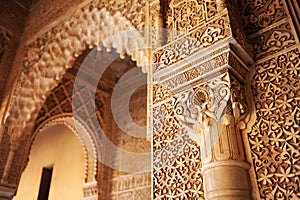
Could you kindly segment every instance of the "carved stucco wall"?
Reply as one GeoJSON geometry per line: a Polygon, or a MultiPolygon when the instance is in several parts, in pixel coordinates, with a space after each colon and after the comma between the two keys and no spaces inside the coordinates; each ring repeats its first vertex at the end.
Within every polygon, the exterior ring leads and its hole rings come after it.
{"type": "MultiPolygon", "coordinates": [[[[192,139],[187,130],[183,127],[182,120],[178,118],[178,115],[190,113],[191,117],[197,121],[197,108],[190,108],[194,102],[189,102],[190,97],[184,96],[183,91],[190,89],[196,91],[198,86],[204,84],[206,80],[202,81],[201,77],[210,71],[221,69],[226,64],[230,65],[241,74],[243,80],[248,75],[249,69],[238,62],[235,56],[228,52],[231,47],[225,45],[214,49],[194,57],[196,53],[204,49],[208,49],[215,44],[219,44],[236,34],[238,32],[232,30],[230,24],[233,23],[227,11],[220,9],[217,13],[217,6],[215,1],[169,1],[166,7],[167,11],[167,27],[172,30],[168,36],[169,42],[163,47],[153,52],[153,80],[155,84],[153,87],[153,106],[152,110],[153,124],[154,180],[154,199],[204,199],[204,194],[200,146],[192,139]],[[180,109],[180,101],[188,101],[186,107],[180,109]],[[180,63],[183,59],[187,62],[180,63]],[[188,60],[189,56],[194,58],[188,60]],[[186,37],[181,37],[184,33],[186,37]]],[[[197,92],[195,99],[200,103],[208,99],[197,92]]],[[[206,87],[205,92],[209,93],[212,92],[217,96],[213,99],[222,99],[222,95],[215,91],[208,91],[206,87]]],[[[239,38],[244,36],[241,31],[239,38]]],[[[238,25],[233,28],[239,29],[238,25]]],[[[248,45],[245,41],[243,44],[248,45]]],[[[220,71],[219,75],[224,72],[220,71]]]]}
{"type": "MultiPolygon", "coordinates": [[[[282,0],[270,0],[266,1],[250,0],[239,1],[239,6],[242,17],[241,21],[244,27],[247,38],[253,46],[256,72],[252,82],[252,87],[256,110],[257,119],[252,131],[248,134],[255,173],[259,190],[259,196],[264,199],[283,198],[299,198],[299,81],[299,39],[288,13],[286,2],[282,0]]],[[[155,199],[164,198],[204,198],[203,188],[200,170],[201,166],[199,148],[184,131],[180,131],[180,124],[172,108],[175,103],[172,94],[167,93],[165,89],[154,85],[153,114],[154,122],[153,126],[157,135],[154,135],[154,151],[164,148],[171,154],[164,154],[156,155],[163,163],[168,164],[168,160],[165,156],[176,155],[180,152],[173,165],[167,165],[154,172],[154,195],[155,199]],[[179,149],[166,149],[178,144],[185,141],[179,149]]],[[[224,40],[231,34],[239,35],[239,29],[232,30],[227,26],[228,22],[236,23],[226,16],[220,17],[223,13],[218,13],[218,17],[213,17],[216,12],[216,5],[210,1],[190,1],[188,6],[178,1],[173,1],[174,8],[167,7],[168,18],[164,20],[167,27],[185,33],[189,33],[189,37],[196,38],[196,42],[183,40],[177,43],[171,42],[167,47],[170,51],[157,50],[154,54],[153,59],[155,63],[154,72],[165,69],[168,65],[175,64],[182,59],[193,54],[195,49],[205,48],[224,40]],[[180,9],[186,14],[200,15],[196,23],[189,18],[171,18],[180,12],[175,8],[190,7],[198,4],[192,7],[196,9],[193,14],[193,10],[180,9]],[[186,51],[176,52],[177,46],[186,51]],[[183,25],[182,29],[178,29],[178,24],[183,25]],[[190,46],[196,48],[182,48],[190,46]],[[208,11],[207,15],[201,12],[208,11]]],[[[196,79],[204,73],[202,68],[188,70],[178,75],[170,74],[173,78],[168,80],[166,84],[174,88],[189,80],[196,79]]],[[[52,39],[50,34],[46,34],[31,45],[28,52],[34,54],[33,61],[29,53],[25,60],[25,66],[30,66],[30,62],[35,63],[44,51],[38,48],[52,39]]],[[[130,20],[132,8],[129,6],[123,13],[126,18],[130,20]]],[[[204,64],[207,71],[213,66],[220,64],[220,62],[208,62],[204,64]]],[[[61,7],[70,5],[69,0],[64,3],[55,3],[52,5],[61,7]]],[[[44,7],[37,4],[35,10],[42,15],[44,7]]],[[[40,24],[32,24],[33,30],[37,30],[40,24]]],[[[172,34],[169,39],[176,38],[177,34],[172,34]]],[[[33,19],[40,15],[33,12],[33,19]]],[[[216,60],[223,61],[223,55],[216,60]]],[[[205,58],[201,58],[196,62],[202,62],[205,58]]],[[[54,16],[56,7],[50,16],[54,16]]],[[[244,69],[239,66],[238,71],[244,69]]],[[[108,5],[117,5],[115,2],[108,5]]],[[[249,73],[246,69],[243,74],[249,73]]],[[[121,4],[118,8],[123,8],[121,4]]],[[[179,15],[183,17],[189,15],[179,15]]],[[[56,34],[55,29],[52,33],[56,34]]]]}
{"type": "MultiPolygon", "coordinates": [[[[254,55],[256,72],[253,78],[252,86],[257,118],[253,128],[248,135],[255,174],[258,186],[258,198],[269,199],[295,199],[299,198],[299,87],[299,37],[292,21],[296,20],[290,15],[286,1],[276,0],[267,1],[242,1],[238,3],[242,18],[237,19],[237,15],[232,14],[230,22],[233,26],[232,35],[242,34],[236,28],[236,24],[242,24],[247,37],[241,39],[237,38],[238,42],[242,41],[249,42],[252,47],[246,44],[241,44],[254,55]]],[[[196,52],[198,48],[205,48],[225,39],[230,35],[230,31],[225,31],[230,19],[213,19],[207,24],[205,15],[201,16],[201,9],[205,9],[203,2],[171,1],[167,19],[168,28],[187,34],[196,40],[180,39],[172,41],[177,36],[172,33],[169,37],[171,43],[153,53],[154,67],[154,80],[164,80],[163,84],[166,88],[160,85],[154,85],[153,114],[154,150],[154,164],[159,163],[158,170],[154,170],[154,199],[169,198],[203,198],[201,174],[195,183],[194,178],[199,170],[193,171],[193,167],[199,163],[197,170],[202,166],[198,156],[193,154],[199,151],[199,147],[191,142],[182,130],[180,123],[174,112],[174,95],[167,90],[179,88],[183,84],[197,78],[205,73],[205,69],[214,69],[225,62],[223,57],[217,60],[220,62],[208,62],[195,68],[185,70],[195,63],[180,68],[176,63],[196,52]],[[199,24],[193,22],[191,18],[179,19],[183,16],[197,15],[199,24]],[[164,76],[164,69],[169,67],[171,64],[175,71],[164,76]],[[186,150],[187,156],[183,151],[185,145],[193,148],[186,150]],[[176,12],[183,14],[176,18],[176,12]],[[176,160],[172,165],[171,160],[176,160]],[[208,33],[214,33],[212,37],[208,33]],[[193,4],[193,7],[186,4],[193,4]]],[[[244,68],[236,68],[238,72],[247,76],[250,71],[240,71],[244,68]]],[[[194,63],[201,62],[201,58],[194,63]]]]}
{"type": "Polygon", "coordinates": [[[287,1],[281,0],[256,1],[245,0],[241,2],[242,18],[245,30],[249,37],[254,49],[256,62],[255,69],[256,72],[253,78],[252,87],[256,110],[256,121],[249,135],[249,140],[251,148],[251,153],[256,174],[260,198],[265,199],[300,199],[300,182],[299,177],[300,161],[299,157],[300,129],[299,125],[300,111],[300,74],[299,76],[300,69],[299,36],[292,21],[292,18],[288,11],[287,1]]]}
{"type": "MultiPolygon", "coordinates": [[[[0,15],[0,68],[1,72],[0,77],[0,103],[1,105],[6,97],[5,93],[10,93],[8,92],[12,89],[12,85],[9,81],[9,77],[13,74],[17,72],[12,69],[13,63],[14,58],[16,54],[20,39],[23,33],[23,31],[30,7],[30,1],[25,1],[15,0],[13,1],[5,1],[1,2],[0,15]]],[[[2,107],[0,109],[0,113],[3,113],[6,108],[2,107]]],[[[2,122],[2,119],[0,119],[0,122],[2,122]]]]}
{"type": "MultiPolygon", "coordinates": [[[[101,47],[101,43],[106,38],[110,37],[112,33],[117,33],[123,30],[133,29],[132,25],[123,17],[119,13],[115,13],[114,17],[104,8],[99,4],[90,4],[85,6],[82,10],[77,10],[74,15],[67,17],[68,23],[61,23],[46,33],[41,35],[38,39],[28,45],[23,44],[27,42],[23,41],[21,50],[15,59],[16,71],[21,66],[22,71],[17,81],[15,91],[13,92],[9,107],[11,112],[9,118],[9,129],[4,131],[3,141],[7,142],[7,134],[12,134],[9,141],[13,145],[22,144],[23,147],[31,132],[34,124],[34,120],[37,116],[39,109],[49,93],[56,85],[62,77],[67,68],[71,67],[72,63],[75,59],[87,46],[92,47],[97,45],[101,47]],[[13,124],[18,119],[24,122],[13,124]],[[90,30],[96,28],[95,23],[99,26],[96,31],[90,30]],[[97,23],[96,20],[103,20],[104,23],[97,23]],[[110,25],[111,22],[118,23],[119,25],[110,25]],[[48,69],[42,72],[39,68],[48,69]],[[93,24],[89,24],[89,20],[93,20],[93,24]],[[85,45],[81,45],[80,41],[83,41],[85,45]],[[90,37],[92,33],[96,37],[90,37]],[[59,46],[58,40],[62,42],[59,46]],[[78,32],[78,28],[83,31],[78,32]],[[77,26],[77,31],[73,32],[76,28],[77,26]],[[79,37],[78,34],[84,34],[79,37]],[[84,29],[80,28],[84,25],[84,29]],[[25,109],[24,103],[27,105],[25,109]],[[28,130],[24,130],[25,126],[28,130]]],[[[6,178],[11,183],[17,182],[19,175],[23,168],[21,167],[24,162],[23,158],[16,156],[10,162],[14,164],[11,170],[13,174],[6,178]]],[[[133,56],[139,64],[146,61],[141,52],[134,52],[133,56]]],[[[117,43],[121,46],[116,45],[117,51],[124,56],[125,52],[124,49],[129,51],[129,47],[120,47],[125,43],[117,43]]],[[[116,40],[112,41],[106,41],[106,46],[109,50],[116,40]]],[[[16,154],[21,154],[24,148],[17,148],[16,154]]],[[[7,160],[8,153],[3,153],[3,160],[7,160]]],[[[143,45],[143,41],[139,39],[137,46],[143,45]]],[[[9,144],[5,143],[2,148],[9,148],[9,144]]],[[[6,165],[9,170],[11,166],[8,161],[6,165]]],[[[4,152],[8,152],[8,149],[4,149],[4,152]]]]}
{"type": "Polygon", "coordinates": [[[145,25],[146,0],[139,0],[121,1],[115,0],[105,1],[95,0],[97,1],[85,0],[38,0],[32,7],[30,13],[28,17],[28,22],[25,28],[24,34],[28,43],[33,41],[42,34],[65,20],[79,10],[86,6],[93,7],[92,5],[96,6],[100,8],[105,8],[112,16],[118,12],[127,19],[137,28],[143,28],[145,25]],[[43,19],[37,21],[36,19],[43,19]]]}

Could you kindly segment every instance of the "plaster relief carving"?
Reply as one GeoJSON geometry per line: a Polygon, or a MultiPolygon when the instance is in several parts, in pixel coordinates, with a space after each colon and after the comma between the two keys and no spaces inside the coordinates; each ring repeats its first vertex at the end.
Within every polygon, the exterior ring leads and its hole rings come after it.
{"type": "Polygon", "coordinates": [[[242,18],[245,32],[250,35],[264,28],[266,28],[273,23],[277,22],[286,17],[285,9],[284,8],[283,1],[281,0],[268,0],[264,1],[256,0],[242,0],[244,1],[239,1],[241,11],[242,11],[243,16],[242,18]]]}
{"type": "Polygon", "coordinates": [[[265,56],[271,55],[284,49],[292,46],[296,44],[296,42],[292,31],[289,23],[287,22],[286,22],[276,27],[265,32],[252,39],[254,44],[253,45],[254,48],[256,52],[256,59],[260,59],[264,57],[265,56]]]}
{"type": "Polygon", "coordinates": [[[203,182],[200,170],[201,166],[201,161],[199,147],[189,136],[187,132],[183,129],[179,119],[176,117],[175,110],[175,98],[170,99],[159,103],[153,109],[153,128],[154,136],[153,134],[154,172],[154,199],[178,198],[197,199],[204,199],[203,182]]]}
{"type": "Polygon", "coordinates": [[[300,56],[299,49],[295,49],[260,64],[256,65],[257,72],[255,74],[253,83],[255,104],[257,111],[257,119],[249,135],[252,157],[256,172],[260,196],[264,199],[296,199],[300,198],[299,187],[299,165],[300,161],[299,156],[299,144],[300,138],[299,134],[300,130],[299,124],[300,114],[299,104],[300,98],[299,89],[300,83],[299,75],[300,69],[300,56]]]}
{"type": "MultiPolygon", "coordinates": [[[[17,134],[25,127],[27,123],[34,119],[34,113],[36,113],[51,89],[54,88],[65,72],[69,68],[76,57],[87,47],[101,46],[102,44],[110,49],[113,45],[122,56],[126,51],[133,54],[133,59],[137,60],[138,64],[145,62],[144,52],[131,52],[131,47],[121,45],[129,44],[124,42],[117,43],[116,39],[108,41],[104,40],[115,33],[131,29],[129,22],[124,23],[124,19],[117,12],[113,17],[105,9],[99,10],[88,6],[81,12],[76,12],[67,22],[60,26],[45,34],[44,39],[39,40],[29,49],[25,60],[24,71],[19,79],[11,105],[10,115],[8,119],[10,125],[15,127],[19,131],[14,131],[9,134],[17,134]],[[37,51],[36,47],[40,48],[39,55],[34,56],[33,52],[37,51]],[[111,26],[112,21],[115,25],[111,26]],[[33,97],[34,101],[32,99],[27,97],[33,97]],[[47,69],[46,71],[39,69],[47,69]],[[21,106],[23,105],[30,105],[28,106],[21,106]]],[[[125,35],[121,36],[120,41],[128,40],[125,35]]],[[[143,41],[139,40],[140,44],[135,44],[138,46],[144,46],[143,41]]]]}
{"type": "Polygon", "coordinates": [[[229,25],[228,19],[229,20],[227,15],[223,15],[213,21],[206,24],[189,33],[184,37],[171,42],[164,46],[164,47],[153,52],[154,72],[156,72],[169,66],[181,60],[190,56],[196,52],[201,48],[208,47],[219,41],[224,39],[229,36],[228,23],[229,25]]]}

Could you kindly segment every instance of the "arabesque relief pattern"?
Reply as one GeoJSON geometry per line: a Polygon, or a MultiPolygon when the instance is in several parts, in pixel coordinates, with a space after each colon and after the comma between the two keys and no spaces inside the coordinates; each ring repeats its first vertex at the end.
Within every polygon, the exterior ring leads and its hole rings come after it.
{"type": "MultiPolygon", "coordinates": [[[[166,27],[174,32],[167,36],[170,43],[152,53],[154,64],[153,72],[158,74],[194,54],[200,49],[206,49],[230,37],[237,37],[236,39],[246,51],[253,53],[256,60],[256,72],[252,85],[255,102],[257,120],[249,134],[250,147],[260,195],[261,199],[300,199],[299,177],[300,165],[299,153],[300,83],[299,77],[300,67],[300,57],[298,40],[287,14],[284,0],[247,0],[237,1],[241,12],[241,23],[231,19],[229,14],[218,9],[217,1],[199,0],[175,1],[166,1],[166,27]],[[253,46],[253,50],[245,40],[243,30],[253,46]],[[186,38],[180,37],[181,33],[186,34],[186,38]],[[238,29],[242,23],[244,30],[238,29]]],[[[204,199],[203,184],[201,169],[203,162],[199,145],[192,138],[197,136],[189,134],[196,124],[203,121],[202,116],[220,116],[219,110],[208,103],[222,99],[226,115],[229,119],[226,125],[230,128],[239,128],[237,132],[245,128],[248,121],[248,109],[243,84],[238,80],[245,79],[250,70],[240,64],[236,56],[227,52],[219,55],[195,67],[183,66],[189,69],[182,73],[172,74],[171,78],[161,78],[165,81],[162,87],[157,83],[153,89],[154,97],[152,111],[153,124],[154,176],[154,199],[204,199]],[[224,65],[229,63],[239,76],[222,77],[223,83],[227,86],[218,97],[211,97],[207,85],[198,80],[197,84],[193,83],[192,90],[180,96],[172,93],[186,82],[191,81],[216,68],[224,65]],[[177,107],[179,101],[184,104],[177,107]]],[[[53,89],[77,56],[86,48],[101,47],[103,40],[112,34],[145,26],[146,1],[133,0],[129,2],[110,1],[105,5],[105,1],[90,3],[60,25],[40,37],[27,48],[22,74],[13,97],[9,119],[10,125],[21,125],[19,132],[11,133],[11,144],[20,139],[21,130],[32,120],[47,97],[49,91],[53,89]],[[103,38],[98,37],[99,33],[104,34],[103,38]]],[[[234,159],[243,160],[241,141],[235,141],[234,152],[227,148],[225,153],[217,155],[220,160],[234,159]]],[[[61,90],[55,90],[59,97],[49,97],[57,100],[46,107],[50,115],[40,112],[40,117],[54,115],[68,110],[64,106],[64,101],[57,107],[53,105],[58,103],[61,90]]],[[[140,64],[144,62],[144,52],[131,53],[140,64]]],[[[116,46],[122,57],[129,52],[129,46],[116,46]]],[[[161,8],[158,1],[149,6],[154,9],[148,12],[157,14],[161,8]]],[[[129,199],[131,194],[121,191],[120,198],[129,199]]],[[[103,45],[109,49],[115,45],[111,40],[103,45]]],[[[134,180],[125,180],[124,184],[133,184],[134,180]]],[[[12,177],[13,182],[17,182],[18,177],[12,177]]],[[[13,168],[10,173],[15,173],[17,168],[13,168]]],[[[148,25],[154,26],[153,19],[148,25]]],[[[237,140],[233,134],[231,140],[237,140]]],[[[91,193],[95,193],[92,186],[91,193]]]]}
{"type": "Polygon", "coordinates": [[[175,115],[175,103],[173,97],[166,102],[153,108],[153,121],[154,134],[153,138],[154,166],[154,199],[204,199],[203,184],[201,172],[201,163],[199,147],[189,136],[187,132],[183,129],[178,119],[175,115]]]}
{"type": "Polygon", "coordinates": [[[262,29],[263,29],[279,21],[287,16],[286,12],[285,12],[283,0],[264,0],[266,1],[258,0],[241,0],[243,1],[238,1],[238,2],[240,6],[241,13],[244,17],[241,17],[242,23],[243,21],[244,30],[246,34],[250,35],[255,33],[262,29]]]}
{"type": "Polygon", "coordinates": [[[202,168],[203,163],[208,164],[214,162],[232,160],[244,162],[245,160],[244,148],[240,131],[246,128],[249,121],[249,113],[245,93],[244,85],[228,72],[222,73],[221,72],[212,78],[182,92],[176,93],[170,97],[170,92],[166,89],[162,92],[162,87],[155,87],[154,102],[158,102],[153,110],[153,129],[154,134],[153,138],[154,164],[154,195],[155,199],[204,199],[202,168]],[[212,124],[216,124],[220,131],[207,131],[212,124]]]}
{"type": "Polygon", "coordinates": [[[300,79],[300,53],[298,48],[276,57],[271,59],[256,66],[257,70],[253,83],[257,120],[252,130],[249,134],[249,138],[259,189],[260,194],[262,199],[300,199],[300,172],[300,133],[300,79]]]}
{"type": "MultiPolygon", "coordinates": [[[[153,86],[153,101],[154,105],[152,110],[153,128],[154,174],[154,199],[204,199],[204,185],[202,168],[204,162],[208,164],[215,162],[231,160],[241,164],[241,170],[248,170],[249,166],[245,161],[244,147],[242,145],[241,130],[245,129],[249,120],[247,103],[244,97],[238,95],[245,95],[244,86],[242,82],[246,80],[250,70],[233,51],[230,44],[220,46],[216,48],[210,48],[215,44],[230,37],[234,37],[232,29],[229,15],[222,1],[215,2],[211,1],[213,9],[207,7],[207,2],[201,1],[170,1],[167,22],[167,27],[173,31],[169,37],[169,42],[162,48],[153,52],[154,71],[153,80],[159,82],[153,86]],[[212,147],[203,140],[204,136],[212,139],[219,135],[221,139],[216,141],[220,145],[211,152],[212,147]],[[204,49],[209,49],[209,53],[203,53],[180,66],[179,62],[194,55],[204,49]],[[214,131],[208,132],[210,124],[218,123],[221,119],[224,124],[220,125],[221,131],[214,131]],[[211,77],[206,77],[212,70],[219,71],[211,77]],[[195,21],[188,15],[197,16],[195,21]],[[239,77],[237,78],[231,75],[232,71],[239,77]],[[215,14],[209,15],[208,10],[209,9],[215,14]],[[219,5],[218,14],[214,13],[219,5]]],[[[245,35],[241,35],[242,47],[249,47],[248,41],[243,41],[245,35]]],[[[246,198],[249,194],[243,191],[250,189],[246,187],[240,190],[246,198]]],[[[234,34],[242,33],[241,29],[234,34]]],[[[243,176],[242,182],[247,179],[243,176]]]]}
{"type": "MultiPolygon", "coordinates": [[[[92,48],[96,46],[100,49],[103,44],[109,50],[114,46],[123,57],[125,53],[134,54],[133,59],[137,60],[138,65],[145,62],[144,55],[141,51],[132,51],[133,46],[127,42],[115,43],[119,40],[107,40],[113,34],[127,30],[132,30],[131,26],[121,15],[117,13],[113,16],[106,10],[91,6],[86,6],[81,12],[77,12],[63,24],[44,34],[44,36],[31,45],[27,52],[24,62],[24,70],[18,81],[10,107],[9,123],[19,130],[11,134],[17,134],[30,122],[35,118],[36,113],[50,91],[62,77],[67,69],[71,67],[73,62],[81,53],[87,47],[92,48]],[[111,22],[115,23],[112,26],[111,22]],[[122,46],[126,44],[128,46],[122,46]],[[21,105],[26,105],[25,107],[21,105]]],[[[144,40],[136,40],[136,46],[144,46],[144,40]]],[[[119,38],[121,42],[129,39],[124,35],[119,38]]],[[[138,39],[138,32],[136,38],[138,39]]]]}
{"type": "Polygon", "coordinates": [[[231,69],[237,72],[241,78],[241,79],[245,80],[250,71],[250,70],[245,64],[240,62],[237,56],[232,52],[230,52],[230,44],[220,48],[202,57],[198,56],[196,60],[189,62],[185,65],[181,66],[179,70],[170,70],[167,75],[162,76],[158,76],[157,75],[158,79],[163,79],[161,84],[170,90],[180,87],[184,83],[199,79],[202,76],[208,73],[213,70],[221,70],[229,65],[231,69]],[[190,67],[194,65],[196,67],[190,67]],[[179,73],[180,70],[183,73],[179,73]]]}
{"type": "Polygon", "coordinates": [[[175,113],[175,98],[170,91],[163,85],[158,84],[153,87],[154,94],[153,99],[154,104],[153,111],[153,142],[154,164],[154,199],[204,199],[203,184],[201,172],[201,163],[199,147],[190,137],[187,131],[183,129],[179,119],[175,113]]]}
{"type": "Polygon", "coordinates": [[[127,175],[115,178],[113,178],[112,183],[113,188],[112,189],[112,200],[128,200],[132,199],[143,200],[150,200],[151,198],[151,185],[150,185],[152,177],[150,173],[143,173],[141,174],[137,174],[127,175]]]}
{"type": "Polygon", "coordinates": [[[196,30],[192,31],[183,37],[169,43],[162,48],[157,50],[153,53],[153,57],[154,67],[153,71],[154,73],[180,61],[181,60],[190,56],[196,52],[201,48],[205,48],[211,46],[215,43],[219,41],[223,40],[230,35],[229,20],[228,16],[225,14],[215,19],[204,25],[197,28],[196,30]]]}
{"type": "Polygon", "coordinates": [[[299,76],[300,65],[299,60],[299,44],[297,44],[297,37],[293,25],[289,19],[288,9],[284,0],[271,0],[265,1],[253,0],[245,0],[240,2],[242,18],[245,32],[249,34],[250,41],[253,45],[256,60],[259,64],[255,65],[256,71],[252,83],[252,88],[256,110],[256,121],[248,136],[250,144],[251,152],[256,175],[260,198],[265,199],[300,199],[299,176],[299,143],[300,139],[299,130],[299,114],[300,106],[299,101],[300,97],[299,90],[300,81],[299,76]]]}
{"type": "Polygon", "coordinates": [[[194,0],[190,1],[184,0],[172,0],[169,4],[166,9],[167,19],[166,24],[167,24],[166,28],[169,30],[173,30],[169,38],[169,42],[175,39],[182,34],[188,33],[199,26],[203,25],[203,24],[211,19],[217,12],[216,1],[200,0],[194,0]]]}
{"type": "Polygon", "coordinates": [[[200,147],[201,153],[202,164],[206,164],[217,161],[224,160],[235,160],[244,161],[245,159],[244,150],[242,144],[240,130],[245,129],[249,119],[249,115],[247,102],[245,98],[245,94],[244,85],[238,81],[235,77],[226,72],[219,75],[218,74],[209,80],[202,83],[185,92],[178,94],[175,104],[175,111],[176,115],[180,120],[183,125],[189,132],[192,139],[197,142],[200,147]],[[208,131],[212,127],[216,124],[217,130],[208,131]]]}
{"type": "Polygon", "coordinates": [[[284,49],[292,46],[296,44],[296,42],[290,25],[288,21],[285,22],[267,31],[262,34],[260,34],[252,39],[253,41],[253,47],[255,50],[255,54],[256,52],[255,58],[258,60],[265,57],[273,54],[284,49]]]}

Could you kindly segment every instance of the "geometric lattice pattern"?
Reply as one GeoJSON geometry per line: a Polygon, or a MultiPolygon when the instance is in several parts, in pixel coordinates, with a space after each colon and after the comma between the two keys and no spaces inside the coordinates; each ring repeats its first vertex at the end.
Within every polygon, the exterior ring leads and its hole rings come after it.
{"type": "Polygon", "coordinates": [[[253,83],[256,108],[257,120],[249,136],[253,160],[258,181],[261,198],[266,199],[300,199],[300,114],[300,53],[298,48],[256,66],[258,71],[254,78],[255,82],[253,83]]]}

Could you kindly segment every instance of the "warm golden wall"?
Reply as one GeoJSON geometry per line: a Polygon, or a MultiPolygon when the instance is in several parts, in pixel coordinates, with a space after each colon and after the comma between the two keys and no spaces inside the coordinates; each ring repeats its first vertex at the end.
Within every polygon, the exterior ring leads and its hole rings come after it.
{"type": "Polygon", "coordinates": [[[84,154],[82,146],[79,141],[69,128],[63,125],[56,125],[39,133],[34,142],[30,153],[28,165],[22,175],[18,190],[14,200],[28,200],[37,199],[41,177],[43,167],[53,166],[53,171],[49,195],[49,200],[59,200],[57,199],[71,200],[82,199],[83,195],[82,185],[84,184],[84,154]]]}
{"type": "Polygon", "coordinates": [[[299,186],[300,182],[299,177],[300,163],[299,159],[300,125],[300,59],[299,28],[293,19],[290,5],[292,2],[296,6],[295,1],[274,0],[262,1],[254,1],[246,0],[241,3],[242,9],[244,28],[255,50],[255,74],[252,81],[252,89],[256,111],[256,121],[249,135],[249,140],[253,165],[256,175],[259,196],[263,199],[300,199],[299,186]]]}
{"type": "MultiPolygon", "coordinates": [[[[240,4],[241,17],[239,22],[244,25],[244,30],[254,49],[255,73],[252,83],[252,89],[256,111],[256,122],[249,134],[249,139],[253,173],[255,175],[253,183],[258,185],[258,196],[263,199],[295,199],[300,198],[299,187],[299,158],[300,106],[299,101],[300,97],[299,60],[299,33],[293,25],[286,3],[290,0],[242,0],[240,4]]],[[[174,155],[173,147],[179,144],[173,139],[180,134],[179,138],[188,141],[189,148],[184,149],[180,157],[176,157],[176,164],[168,165],[165,170],[157,170],[154,174],[154,190],[155,198],[169,197],[178,198],[185,196],[197,198],[204,198],[199,147],[189,137],[186,133],[178,134],[179,121],[170,107],[174,102],[170,101],[165,101],[169,96],[156,102],[157,98],[153,100],[154,120],[154,131],[158,134],[154,135],[154,151],[165,148],[170,141],[174,141],[168,150],[174,155]]],[[[68,30],[62,28],[61,22],[69,18],[73,11],[84,5],[77,1],[64,1],[42,0],[32,7],[21,45],[24,49],[19,50],[15,59],[14,71],[24,66],[24,71],[31,68],[41,57],[45,50],[49,48],[49,44],[59,31],[63,33],[68,30]],[[26,54],[24,61],[22,54],[26,54]],[[37,23],[35,19],[41,19],[37,23]]],[[[229,36],[230,29],[228,23],[234,23],[232,19],[226,18],[219,20],[211,20],[216,14],[216,4],[207,4],[210,14],[206,16],[208,23],[205,29],[200,29],[199,35],[203,34],[207,27],[216,27],[220,34],[213,38],[210,45],[214,46],[214,42],[222,41],[229,36]]],[[[186,77],[196,79],[206,71],[199,68],[195,68],[180,75],[178,71],[175,78],[166,83],[176,87],[184,82],[186,77]],[[196,69],[201,69],[196,73],[196,69]]],[[[16,154],[8,179],[9,183],[17,182],[21,164],[24,158],[20,156],[24,146],[22,144],[16,154]]],[[[131,149],[136,144],[129,139],[120,137],[120,141],[124,143],[122,147],[131,149]]],[[[0,148],[1,152],[8,152],[8,136],[4,135],[0,148]]],[[[133,21],[131,17],[126,16],[131,15],[134,5],[128,13],[124,5],[118,7],[128,20],[133,21]]],[[[8,155],[2,154],[0,161],[0,172],[2,173],[8,155]]],[[[43,120],[58,113],[54,109],[49,109],[43,120]]],[[[169,29],[181,20],[175,17],[173,21],[168,20],[169,29]]],[[[66,108],[63,104],[67,101],[65,97],[63,101],[59,101],[59,108],[66,108]]],[[[33,77],[42,80],[41,76],[34,74],[24,78],[33,77]]],[[[29,99],[30,105],[34,103],[34,99],[29,99]]],[[[206,66],[218,67],[215,63],[206,66]]],[[[199,49],[209,44],[204,43],[199,49]]],[[[145,18],[133,17],[141,20],[145,18]]],[[[84,18],[84,22],[91,20],[84,18]]],[[[189,22],[182,26],[189,26],[189,22]]],[[[153,90],[162,90],[160,87],[153,90]]],[[[41,106],[36,106],[38,111],[41,106]]],[[[136,20],[132,24],[137,25],[136,20]]],[[[195,27],[203,24],[195,24],[195,27]]],[[[48,108],[55,104],[49,104],[48,108]]],[[[70,112],[63,109],[62,112],[70,112]]],[[[113,140],[117,140],[114,134],[113,140]]],[[[185,33],[190,30],[184,29],[185,33]]],[[[99,3],[98,8],[103,5],[99,3]]],[[[22,117],[27,115],[21,113],[22,117]]],[[[204,2],[214,2],[208,0],[204,2]]],[[[140,4],[144,6],[144,1],[140,4]]],[[[115,9],[110,13],[115,13],[115,9]]],[[[163,18],[168,18],[166,14],[163,18]]],[[[14,107],[18,106],[17,102],[14,107]]]]}

